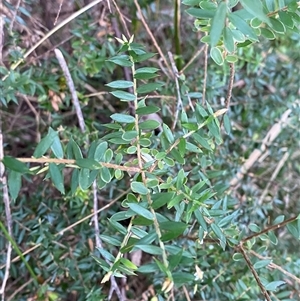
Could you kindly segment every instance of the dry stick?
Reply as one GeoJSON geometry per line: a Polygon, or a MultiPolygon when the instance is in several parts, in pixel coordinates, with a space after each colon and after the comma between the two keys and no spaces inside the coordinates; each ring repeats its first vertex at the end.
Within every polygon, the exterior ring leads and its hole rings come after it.
{"type": "Polygon", "coordinates": [[[139,14],[139,16],[144,26],[152,41],[155,47],[159,53],[167,68],[170,76],[171,74],[172,76],[172,70],[169,65],[166,58],[157,42],[152,33],[147,23],[146,22],[141,9],[139,5],[137,0],[134,0],[134,2],[139,14]]]}
{"type": "Polygon", "coordinates": [[[204,49],[204,75],[203,82],[202,99],[202,105],[205,106],[206,98],[206,94],[207,78],[208,61],[208,44],[205,44],[204,49]]]}
{"type": "MultiPolygon", "coordinates": [[[[71,230],[72,229],[76,226],[80,224],[86,220],[94,217],[95,213],[94,212],[90,214],[72,224],[56,233],[54,236],[62,235],[67,231],[71,230]]],[[[98,210],[96,213],[97,214],[107,209],[116,203],[116,202],[130,191],[130,189],[127,190],[123,192],[118,196],[103,207],[99,209],[98,210]]],[[[23,252],[22,255],[24,256],[30,253],[41,246],[41,242],[33,247],[23,252]]],[[[19,259],[20,261],[20,256],[16,256],[18,257],[13,258],[11,262],[13,263],[18,261],[19,259]]],[[[0,266],[0,270],[7,266],[5,264],[0,266]]]]}
{"type": "Polygon", "coordinates": [[[170,60],[173,72],[175,82],[176,86],[177,96],[177,102],[175,116],[172,127],[173,132],[174,131],[178,120],[179,112],[182,109],[183,105],[180,92],[180,88],[178,79],[179,77],[178,71],[172,54],[169,50],[168,53],[168,55],[170,60]]]}
{"type": "Polygon", "coordinates": [[[267,149],[267,146],[273,142],[277,137],[280,133],[283,127],[286,126],[288,119],[289,114],[292,112],[291,109],[287,109],[282,115],[280,120],[275,124],[272,127],[267,134],[262,142],[260,149],[256,149],[251,153],[249,157],[240,169],[240,170],[236,175],[230,182],[230,187],[235,187],[253,165],[263,154],[267,149]]]}
{"type": "Polygon", "coordinates": [[[90,85],[86,83],[84,84],[84,88],[91,92],[93,92],[92,94],[84,95],[84,97],[91,97],[95,96],[96,97],[112,112],[116,112],[115,108],[103,97],[101,96],[104,95],[109,94],[109,92],[104,92],[106,91],[99,92],[94,88],[90,85]]]}
{"type": "Polygon", "coordinates": [[[122,13],[121,12],[116,2],[114,1],[116,0],[112,0],[113,3],[116,9],[118,14],[119,14],[121,22],[122,22],[122,24],[124,27],[127,37],[128,38],[130,38],[130,33],[129,31],[126,23],[122,13]]]}
{"type": "MultiPolygon", "coordinates": [[[[76,160],[72,159],[64,159],[52,158],[48,158],[44,157],[46,158],[16,158],[20,161],[26,163],[35,163],[44,164],[48,163],[65,164],[75,165],[76,164],[76,160]]],[[[119,165],[110,163],[103,162],[99,162],[99,164],[108,168],[111,168],[117,170],[117,169],[128,172],[133,172],[137,173],[140,172],[140,168],[136,167],[128,167],[123,165],[119,165]]]]}
{"type": "MultiPolygon", "coordinates": [[[[268,266],[268,267],[272,269],[276,269],[283,273],[285,275],[289,277],[299,284],[300,284],[300,278],[297,277],[284,269],[280,266],[272,262],[270,262],[268,266]]],[[[265,260],[270,259],[265,257],[264,257],[252,250],[249,250],[249,252],[260,259],[265,260]]]]}
{"type": "Polygon", "coordinates": [[[58,20],[61,10],[63,3],[64,0],[61,0],[60,3],[59,7],[55,20],[53,24],[55,26],[58,20]]]}
{"type": "MultiPolygon", "coordinates": [[[[2,190],[3,200],[5,208],[6,221],[7,225],[7,231],[10,237],[13,237],[12,230],[12,220],[10,204],[8,189],[7,183],[7,179],[5,175],[5,165],[1,162],[4,156],[3,138],[2,129],[2,107],[0,104],[0,162],[0,182],[2,185],[2,190]]],[[[5,291],[7,281],[9,277],[9,273],[10,269],[11,261],[12,245],[10,241],[7,242],[6,261],[6,267],[1,286],[0,291],[0,295],[2,295],[2,301],[4,301],[5,291]]],[[[2,25],[3,19],[1,14],[0,17],[0,23],[1,21],[0,30],[0,54],[1,52],[0,58],[2,58],[2,49],[3,23],[2,25]]]]}
{"type": "MultiPolygon", "coordinates": [[[[230,69],[230,74],[229,78],[228,89],[225,101],[225,105],[228,110],[230,106],[230,103],[232,95],[232,91],[234,83],[234,78],[235,72],[234,63],[230,63],[229,65],[230,69]]],[[[220,126],[222,126],[225,114],[224,116],[223,114],[220,124],[220,126]]]]}
{"type": "Polygon", "coordinates": [[[9,28],[9,32],[12,33],[14,21],[15,21],[19,8],[21,1],[22,0],[18,0],[16,7],[13,14],[11,22],[9,28]]]}
{"type": "Polygon", "coordinates": [[[276,167],[275,171],[273,172],[271,177],[266,186],[266,187],[263,192],[261,196],[258,201],[258,204],[261,205],[270,187],[272,182],[274,181],[281,169],[282,168],[289,157],[289,153],[287,152],[285,152],[285,153],[276,167]]]}
{"type": "MultiPolygon", "coordinates": [[[[15,70],[23,61],[26,58],[37,48],[45,41],[57,31],[67,24],[80,15],[94,6],[99,3],[103,1],[104,0],[95,0],[93,1],[64,20],[51,30],[38,42],[27,51],[20,60],[11,66],[11,70],[15,70]]],[[[2,78],[3,82],[9,75],[9,73],[2,78]]]]}
{"type": "Polygon", "coordinates": [[[1,14],[0,15],[0,65],[3,65],[3,61],[2,60],[3,54],[2,52],[4,44],[4,29],[3,31],[4,25],[4,18],[5,16],[1,14]]]}
{"type": "Polygon", "coordinates": [[[200,48],[194,55],[186,65],[180,70],[179,74],[185,73],[184,72],[193,62],[202,52],[205,48],[205,46],[206,44],[200,48]]]}
{"type": "Polygon", "coordinates": [[[241,240],[241,243],[245,243],[245,242],[250,240],[256,237],[262,236],[261,235],[269,232],[280,228],[284,226],[289,223],[293,222],[293,221],[297,220],[298,216],[294,216],[282,222],[271,226],[259,232],[249,236],[244,239],[241,240]]]}
{"type": "Polygon", "coordinates": [[[248,256],[245,251],[242,243],[240,243],[239,250],[240,252],[243,256],[246,262],[254,277],[262,293],[266,299],[268,301],[272,301],[267,291],[264,287],[259,277],[250,260],[248,256]]]}
{"type": "Polygon", "coordinates": [[[54,51],[65,76],[66,80],[72,96],[73,104],[75,108],[80,128],[82,133],[86,132],[85,131],[85,123],[81,108],[79,102],[75,88],[75,86],[70,73],[66,62],[61,51],[58,49],[54,49],[54,51]]]}

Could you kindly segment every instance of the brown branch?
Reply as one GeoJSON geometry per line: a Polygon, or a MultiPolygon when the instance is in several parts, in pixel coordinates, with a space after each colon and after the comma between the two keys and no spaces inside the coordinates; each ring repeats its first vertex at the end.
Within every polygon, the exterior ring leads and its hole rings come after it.
{"type": "MultiPolygon", "coordinates": [[[[25,163],[36,163],[43,164],[47,163],[66,164],[76,164],[76,160],[72,159],[66,159],[48,158],[17,158],[17,160],[18,160],[25,163]]],[[[140,168],[136,167],[131,167],[109,163],[103,162],[99,162],[99,164],[108,168],[111,168],[116,170],[120,170],[128,172],[133,172],[138,173],[141,171],[140,168]]]]}
{"type": "Polygon", "coordinates": [[[143,15],[143,13],[137,0],[134,0],[134,2],[139,14],[139,16],[144,26],[152,41],[155,47],[159,53],[164,62],[166,67],[167,67],[169,74],[172,75],[172,70],[168,63],[168,62],[160,47],[157,42],[150,29],[143,15]]]}
{"type": "Polygon", "coordinates": [[[294,216],[282,222],[271,226],[259,232],[249,236],[246,238],[241,240],[240,242],[243,243],[261,235],[269,232],[280,228],[291,222],[295,221],[298,217],[299,216],[294,216]]]}
{"type": "Polygon", "coordinates": [[[258,285],[259,286],[262,293],[266,299],[268,301],[272,301],[267,291],[263,285],[259,277],[250,260],[248,256],[245,251],[242,243],[240,243],[239,248],[238,248],[240,252],[243,256],[246,262],[254,277],[258,285]]]}

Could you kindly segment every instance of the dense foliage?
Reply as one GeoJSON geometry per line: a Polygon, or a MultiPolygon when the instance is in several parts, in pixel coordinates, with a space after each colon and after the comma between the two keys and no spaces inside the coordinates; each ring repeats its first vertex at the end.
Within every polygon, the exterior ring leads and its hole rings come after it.
{"type": "Polygon", "coordinates": [[[2,9],[4,41],[0,68],[1,84],[0,172],[3,201],[0,206],[0,261],[1,293],[4,300],[265,300],[300,300],[300,261],[299,254],[300,224],[299,186],[300,172],[299,132],[300,94],[299,80],[300,6],[296,0],[245,0],[213,1],[209,0],[137,1],[78,1],[65,12],[63,2],[47,14],[47,22],[43,24],[44,10],[50,9],[45,3],[31,0],[20,4],[5,2],[2,9]]]}

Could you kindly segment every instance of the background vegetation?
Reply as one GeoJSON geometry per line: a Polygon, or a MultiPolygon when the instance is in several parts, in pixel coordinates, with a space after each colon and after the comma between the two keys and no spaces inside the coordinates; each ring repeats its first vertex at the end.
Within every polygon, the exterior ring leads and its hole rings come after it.
{"type": "Polygon", "coordinates": [[[299,2],[291,0],[169,1],[27,1],[4,1],[0,9],[2,17],[0,27],[0,98],[1,102],[0,159],[1,193],[3,200],[0,205],[0,271],[2,300],[214,300],[300,300],[299,215],[300,210],[299,93],[299,2]]]}

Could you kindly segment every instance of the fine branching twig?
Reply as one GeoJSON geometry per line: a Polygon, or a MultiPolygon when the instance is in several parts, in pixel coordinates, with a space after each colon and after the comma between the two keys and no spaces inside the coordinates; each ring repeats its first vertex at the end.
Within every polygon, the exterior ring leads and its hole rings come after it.
{"type": "Polygon", "coordinates": [[[245,242],[250,240],[256,237],[262,236],[261,235],[277,229],[281,228],[287,224],[288,224],[294,221],[298,218],[298,216],[294,216],[282,222],[271,226],[266,228],[259,232],[255,233],[254,234],[247,237],[241,240],[241,243],[245,243],[245,242]]]}
{"type": "MultiPolygon", "coordinates": [[[[230,106],[230,103],[232,95],[232,91],[234,83],[235,68],[234,63],[230,63],[229,65],[230,69],[229,81],[228,85],[228,89],[225,101],[225,106],[228,110],[230,106]]],[[[224,124],[223,123],[224,117],[226,115],[223,115],[221,120],[220,125],[224,124]]]]}
{"type": "Polygon", "coordinates": [[[157,42],[150,29],[143,15],[143,13],[137,0],[134,0],[135,5],[139,14],[139,16],[145,28],[151,39],[153,43],[153,44],[159,53],[164,63],[167,68],[170,75],[172,75],[172,71],[170,67],[166,58],[157,42]]]}
{"type": "Polygon", "coordinates": [[[66,62],[61,51],[59,49],[55,49],[54,51],[65,76],[66,80],[72,96],[73,104],[75,108],[80,129],[81,129],[82,133],[86,132],[85,131],[85,123],[81,108],[79,102],[75,88],[75,86],[68,67],[66,62]]]}
{"type": "Polygon", "coordinates": [[[206,94],[207,78],[208,59],[208,45],[209,44],[205,43],[204,50],[204,76],[203,81],[202,98],[202,105],[205,106],[206,98],[206,94]]]}
{"type": "Polygon", "coordinates": [[[262,283],[259,277],[250,260],[244,248],[242,243],[240,243],[239,248],[240,253],[242,254],[246,262],[254,277],[262,293],[266,299],[268,301],[272,301],[270,297],[270,296],[265,288],[262,283]]]}
{"type": "Polygon", "coordinates": [[[179,74],[183,74],[184,72],[193,62],[203,51],[205,48],[205,46],[206,44],[202,46],[193,56],[185,66],[180,70],[179,74]]]}
{"type": "Polygon", "coordinates": [[[178,77],[179,79],[179,74],[173,56],[171,52],[168,52],[168,54],[171,64],[175,82],[177,94],[177,102],[175,116],[172,127],[173,132],[174,131],[178,120],[179,113],[182,109],[183,106],[181,96],[179,82],[178,77]]]}

